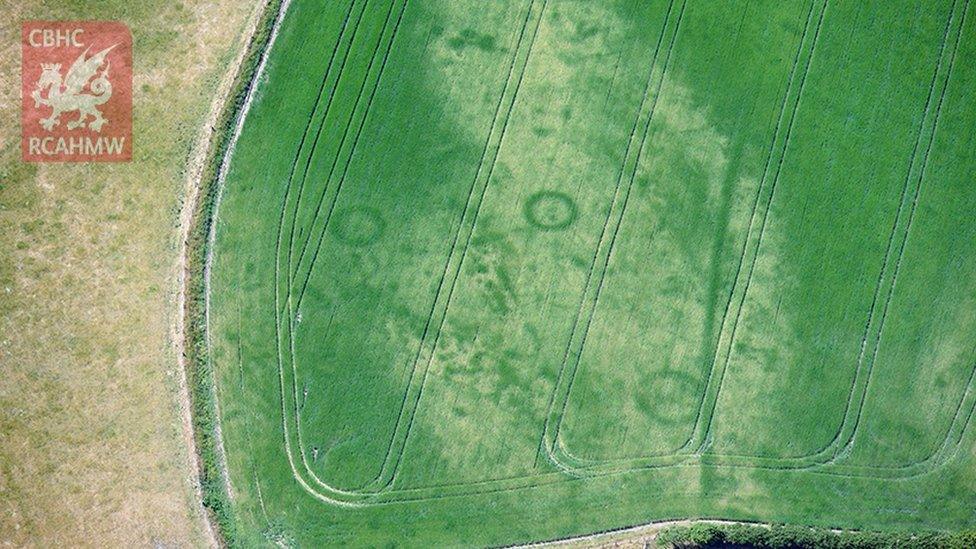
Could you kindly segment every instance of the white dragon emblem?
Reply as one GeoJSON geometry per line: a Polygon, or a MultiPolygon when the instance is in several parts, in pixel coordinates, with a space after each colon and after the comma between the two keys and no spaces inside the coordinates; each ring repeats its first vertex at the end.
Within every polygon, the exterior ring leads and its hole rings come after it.
{"type": "Polygon", "coordinates": [[[43,105],[53,108],[49,117],[40,120],[41,127],[49,131],[59,124],[59,115],[76,110],[80,112],[78,119],[67,123],[68,130],[85,127],[88,116],[94,117],[86,126],[98,133],[107,120],[96,107],[105,103],[111,97],[112,87],[108,77],[109,64],[93,79],[108,54],[115,46],[115,44],[87,58],[88,48],[74,61],[63,80],[61,73],[61,64],[41,63],[42,73],[31,96],[37,108],[43,105]],[[41,95],[44,90],[48,90],[45,98],[41,95]],[[84,93],[86,84],[90,93],[84,93]]]}

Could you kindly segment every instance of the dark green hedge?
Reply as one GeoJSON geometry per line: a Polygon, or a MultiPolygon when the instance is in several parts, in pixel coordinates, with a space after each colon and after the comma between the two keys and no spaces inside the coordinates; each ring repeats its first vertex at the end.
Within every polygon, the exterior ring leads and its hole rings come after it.
{"type": "Polygon", "coordinates": [[[187,258],[185,352],[195,442],[200,464],[199,476],[202,488],[203,503],[222,543],[229,546],[235,546],[235,526],[228,495],[221,471],[217,435],[218,418],[216,408],[212,367],[208,358],[206,331],[205,267],[209,234],[218,189],[217,180],[221,164],[229,146],[235,126],[247,96],[254,83],[261,57],[268,45],[274,24],[282,5],[282,0],[270,0],[261,15],[255,32],[247,46],[247,51],[232,85],[231,94],[220,114],[211,139],[209,153],[200,182],[199,197],[194,211],[187,242],[187,258]]]}
{"type": "Polygon", "coordinates": [[[834,531],[825,529],[783,525],[718,524],[701,523],[688,526],[675,526],[664,529],[657,538],[659,547],[735,549],[740,548],[779,549],[819,548],[832,549],[893,549],[897,548],[928,549],[976,549],[976,532],[953,533],[931,532],[909,533],[886,533],[851,531],[834,531]]]}

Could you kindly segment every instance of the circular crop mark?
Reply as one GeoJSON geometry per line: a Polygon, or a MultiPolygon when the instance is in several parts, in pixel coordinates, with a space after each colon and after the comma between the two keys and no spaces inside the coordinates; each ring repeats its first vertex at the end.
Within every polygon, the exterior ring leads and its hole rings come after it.
{"type": "Polygon", "coordinates": [[[379,211],[374,208],[362,206],[349,209],[337,215],[337,219],[333,225],[333,233],[338,240],[350,246],[360,247],[372,244],[385,232],[386,222],[379,211]]]}
{"type": "Polygon", "coordinates": [[[636,399],[638,406],[644,414],[662,424],[671,425],[686,422],[694,416],[695,410],[692,402],[698,387],[697,379],[689,374],[673,370],[664,370],[656,374],[650,381],[650,390],[637,395],[636,399]]]}
{"type": "Polygon", "coordinates": [[[525,216],[531,225],[537,228],[548,231],[565,229],[575,221],[578,214],[577,206],[570,196],[564,193],[553,191],[541,191],[530,196],[525,206],[525,216]]]}

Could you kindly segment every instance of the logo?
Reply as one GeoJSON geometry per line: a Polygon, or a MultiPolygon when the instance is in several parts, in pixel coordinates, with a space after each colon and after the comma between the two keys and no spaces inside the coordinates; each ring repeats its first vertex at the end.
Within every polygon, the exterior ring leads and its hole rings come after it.
{"type": "Polygon", "coordinates": [[[132,110],[132,40],[128,27],[118,22],[72,21],[29,21],[22,24],[22,159],[29,162],[117,162],[130,160],[132,152],[131,114],[132,110]]]}

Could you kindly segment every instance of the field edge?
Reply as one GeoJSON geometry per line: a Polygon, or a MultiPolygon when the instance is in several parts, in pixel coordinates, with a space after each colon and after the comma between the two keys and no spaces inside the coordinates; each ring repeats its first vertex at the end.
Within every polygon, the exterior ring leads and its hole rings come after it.
{"type": "Polygon", "coordinates": [[[177,317],[175,329],[176,354],[182,381],[183,420],[189,452],[194,462],[194,481],[211,543],[223,547],[235,545],[236,531],[230,502],[232,495],[226,469],[212,367],[209,355],[207,282],[212,233],[223,174],[265,60],[289,0],[265,0],[257,6],[241,39],[242,49],[228,73],[230,86],[214,100],[215,118],[209,120],[210,130],[205,129],[198,143],[201,164],[194,169],[192,160],[188,163],[187,194],[181,215],[181,251],[179,261],[177,317]]]}

